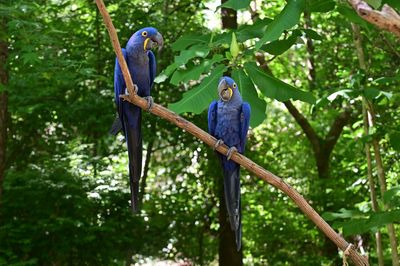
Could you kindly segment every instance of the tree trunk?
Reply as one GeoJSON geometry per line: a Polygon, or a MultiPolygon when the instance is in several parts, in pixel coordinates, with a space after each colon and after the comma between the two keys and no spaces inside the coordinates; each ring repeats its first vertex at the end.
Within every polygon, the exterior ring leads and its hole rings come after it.
{"type": "Polygon", "coordinates": [[[219,194],[219,225],[220,223],[219,236],[220,241],[219,244],[219,265],[224,266],[239,266],[243,265],[242,258],[242,249],[238,252],[237,250],[234,231],[232,231],[228,217],[225,201],[224,190],[223,177],[221,173],[218,178],[219,194]]]}
{"type": "MultiPolygon", "coordinates": [[[[380,148],[379,143],[375,136],[373,135],[372,144],[374,151],[377,170],[378,178],[380,184],[381,196],[383,199],[383,196],[386,191],[386,181],[385,174],[380,152],[380,148]]],[[[358,56],[360,68],[366,71],[367,67],[365,60],[364,49],[363,51],[360,29],[358,25],[352,23],[352,27],[354,34],[354,41],[358,56]]],[[[375,121],[375,113],[372,104],[363,96],[363,107],[364,125],[364,129],[368,135],[369,131],[369,128],[374,127],[375,121]]],[[[387,224],[387,228],[389,236],[391,248],[392,264],[394,266],[400,266],[398,251],[397,250],[397,240],[394,227],[392,223],[387,224]]],[[[378,258],[382,256],[380,263],[382,263],[383,257],[382,250],[379,250],[380,243],[378,243],[378,238],[380,238],[380,234],[376,236],[378,258]]],[[[368,146],[368,151],[366,150],[367,159],[371,159],[369,148],[369,143],[368,146]]],[[[388,210],[388,206],[385,203],[384,207],[385,211],[388,210]]],[[[372,199],[372,194],[375,190],[373,187],[373,191],[371,188],[371,197],[372,199]]],[[[371,179],[373,184],[372,174],[371,172],[371,179]]],[[[370,187],[373,185],[370,180],[370,187]]]]}
{"type": "MultiPolygon", "coordinates": [[[[7,128],[8,106],[8,96],[6,91],[3,87],[8,83],[8,74],[6,68],[6,62],[8,55],[8,46],[5,40],[0,40],[0,201],[2,195],[3,187],[3,183],[5,176],[6,149],[7,135],[7,128]]],[[[0,20],[0,31],[6,32],[6,24],[4,20],[0,20]]]]}

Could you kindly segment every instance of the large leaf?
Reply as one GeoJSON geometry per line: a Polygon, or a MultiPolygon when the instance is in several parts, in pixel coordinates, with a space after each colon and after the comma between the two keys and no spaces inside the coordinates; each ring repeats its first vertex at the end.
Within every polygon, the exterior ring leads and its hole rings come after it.
{"type": "Polygon", "coordinates": [[[334,9],[335,5],[335,2],[332,0],[307,0],[307,6],[306,8],[308,12],[328,12],[334,9]]]}
{"type": "Polygon", "coordinates": [[[282,54],[289,49],[294,44],[295,44],[299,36],[301,36],[301,31],[299,30],[295,30],[287,39],[281,40],[276,40],[262,46],[261,49],[272,55],[280,55],[282,54]]]}
{"type": "Polygon", "coordinates": [[[393,149],[397,150],[395,151],[400,151],[400,132],[392,132],[390,135],[390,143],[393,149]]]}
{"type": "Polygon", "coordinates": [[[238,85],[238,87],[242,96],[243,100],[249,103],[251,107],[251,113],[250,124],[253,128],[257,126],[263,122],[266,116],[266,102],[258,97],[258,94],[251,80],[242,69],[234,69],[232,72],[232,76],[235,81],[238,85]]]}
{"type": "Polygon", "coordinates": [[[397,9],[398,13],[400,10],[400,1],[398,0],[383,0],[382,2],[383,4],[387,4],[391,7],[397,9]]]}
{"type": "Polygon", "coordinates": [[[211,60],[205,59],[202,63],[191,68],[186,70],[179,70],[175,71],[171,78],[170,83],[174,85],[178,85],[180,82],[184,83],[189,81],[192,80],[198,80],[202,72],[208,72],[212,65],[225,59],[224,58],[223,56],[219,54],[215,54],[211,60]]]}
{"type": "Polygon", "coordinates": [[[223,65],[218,65],[211,73],[208,77],[204,78],[198,86],[183,94],[183,98],[179,101],[175,103],[169,104],[169,108],[176,113],[191,112],[196,114],[200,113],[208,107],[212,100],[216,98],[217,94],[217,89],[219,78],[222,77],[223,73],[227,68],[223,65]]]}
{"type": "Polygon", "coordinates": [[[330,221],[340,219],[351,219],[344,221],[339,221],[334,223],[334,227],[343,227],[343,233],[345,236],[364,233],[371,230],[373,231],[382,227],[389,223],[400,221],[400,210],[389,211],[373,213],[363,213],[357,210],[352,210],[340,209],[340,212],[337,213],[329,212],[324,213],[322,216],[325,220],[330,221]]]}
{"type": "Polygon", "coordinates": [[[351,8],[345,5],[340,5],[337,7],[337,11],[351,22],[352,22],[359,25],[364,27],[367,28],[370,26],[369,23],[364,20],[351,8]]]}
{"type": "Polygon", "coordinates": [[[210,41],[211,35],[191,34],[187,35],[185,35],[181,37],[171,45],[173,51],[178,51],[183,50],[192,45],[197,44],[202,44],[200,43],[206,44],[210,41]]]}
{"type": "Polygon", "coordinates": [[[376,9],[378,9],[380,6],[382,2],[382,0],[365,0],[369,5],[376,9]]]}
{"type": "Polygon", "coordinates": [[[400,186],[398,186],[390,189],[385,192],[383,198],[385,203],[389,204],[394,207],[396,206],[400,206],[400,186]]]}
{"type": "Polygon", "coordinates": [[[246,63],[244,67],[247,73],[263,94],[268,97],[280,101],[286,101],[290,99],[303,101],[312,104],[316,101],[314,97],[310,92],[303,91],[296,88],[278,79],[267,74],[254,63],[246,63]]]}
{"type": "Polygon", "coordinates": [[[218,7],[223,7],[232,9],[237,10],[243,9],[248,7],[251,1],[252,0],[228,0],[228,1],[218,7]]]}
{"type": "Polygon", "coordinates": [[[185,64],[191,59],[197,57],[201,57],[203,58],[207,56],[210,50],[210,48],[208,46],[201,44],[197,45],[195,45],[190,48],[191,49],[181,51],[180,55],[176,56],[175,56],[174,60],[177,65],[180,66],[184,65],[185,64]]]}
{"type": "Polygon", "coordinates": [[[305,0],[289,0],[288,4],[284,8],[280,14],[274,19],[274,21],[269,24],[265,32],[263,37],[260,41],[256,43],[256,49],[258,49],[264,44],[269,41],[273,41],[279,38],[284,31],[289,29],[298,24],[301,15],[304,10],[305,6],[305,0]]]}
{"type": "Polygon", "coordinates": [[[246,24],[240,26],[236,32],[237,38],[239,42],[243,42],[249,39],[258,38],[259,38],[263,37],[264,33],[265,32],[267,27],[272,21],[271,19],[265,18],[264,19],[260,19],[256,20],[254,24],[250,25],[246,24]]]}

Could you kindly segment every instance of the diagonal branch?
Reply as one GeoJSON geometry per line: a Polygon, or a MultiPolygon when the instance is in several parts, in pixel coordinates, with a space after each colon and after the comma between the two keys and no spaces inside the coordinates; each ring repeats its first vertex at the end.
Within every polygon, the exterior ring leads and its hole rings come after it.
{"type": "MultiPolygon", "coordinates": [[[[298,192],[280,178],[261,167],[243,155],[238,153],[234,153],[231,159],[253,173],[257,176],[280,190],[290,197],[309,219],[342,250],[346,252],[356,265],[369,265],[368,260],[362,256],[344,239],[330,227],[328,223],[321,218],[321,217],[298,192]]],[[[155,104],[149,111],[149,112],[171,122],[201,140],[212,148],[216,144],[217,140],[203,130],[159,104],[155,104]]],[[[95,0],[98,6],[110,35],[113,46],[122,67],[124,77],[128,84],[133,90],[132,81],[127,81],[129,78],[125,60],[122,56],[121,49],[115,29],[112,24],[111,19],[106,9],[102,0],[95,0]]],[[[145,99],[133,94],[128,95],[123,98],[145,110],[147,109],[147,102],[145,99]]],[[[215,150],[222,154],[226,154],[228,150],[227,145],[221,145],[215,150]]]]}
{"type": "Polygon", "coordinates": [[[351,116],[351,109],[347,107],[343,112],[338,115],[332,124],[330,129],[324,141],[324,150],[327,154],[331,153],[334,147],[342,132],[345,125],[347,125],[351,116]]]}
{"type": "Polygon", "coordinates": [[[359,0],[348,0],[352,7],[357,12],[360,17],[381,29],[389,31],[393,33],[400,38],[400,15],[392,8],[386,4],[384,4],[381,11],[373,10],[366,2],[359,0]]]}
{"type": "Polygon", "coordinates": [[[308,121],[298,110],[293,104],[291,101],[285,101],[284,103],[286,107],[290,113],[295,119],[311,143],[313,149],[316,155],[320,154],[321,150],[321,139],[314,130],[311,125],[308,121]]]}

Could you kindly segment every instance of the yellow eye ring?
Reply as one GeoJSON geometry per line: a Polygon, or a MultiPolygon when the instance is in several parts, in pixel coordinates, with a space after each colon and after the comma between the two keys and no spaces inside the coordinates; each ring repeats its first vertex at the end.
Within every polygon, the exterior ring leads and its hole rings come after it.
{"type": "Polygon", "coordinates": [[[233,88],[236,88],[237,86],[235,82],[233,85],[233,88]]]}
{"type": "Polygon", "coordinates": [[[143,31],[141,35],[144,37],[146,37],[148,33],[146,32],[148,31],[143,31]]]}

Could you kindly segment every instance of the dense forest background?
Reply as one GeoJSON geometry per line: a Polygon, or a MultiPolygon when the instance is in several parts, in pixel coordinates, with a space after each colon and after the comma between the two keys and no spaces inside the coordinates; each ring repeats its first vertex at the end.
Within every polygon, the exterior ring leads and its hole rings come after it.
{"type": "MultiPolygon", "coordinates": [[[[129,191],[126,148],[120,135],[117,139],[107,133],[116,114],[113,99],[113,71],[115,56],[101,17],[93,0],[0,0],[0,265],[118,265],[162,261],[201,265],[308,265],[339,265],[342,254],[296,207],[287,196],[242,169],[243,249],[240,253],[233,252],[234,246],[227,224],[221,186],[221,173],[213,151],[195,138],[171,124],[148,113],[144,114],[144,161],[141,187],[142,211],[137,215],[132,214],[129,205],[129,191]]],[[[216,82],[223,73],[232,75],[240,84],[245,98],[252,106],[252,123],[245,155],[282,178],[300,192],[326,220],[362,253],[368,255],[371,265],[396,265],[397,245],[392,241],[400,237],[400,93],[400,40],[391,33],[380,30],[361,19],[345,1],[324,0],[228,1],[221,10],[219,1],[163,0],[105,0],[123,47],[134,31],[146,26],[154,26],[164,35],[165,47],[157,56],[159,76],[152,92],[155,101],[174,110],[203,129],[207,127],[206,109],[211,99],[216,98],[216,82]]],[[[387,3],[400,12],[400,2],[369,0],[375,9],[387,3]]]]}

